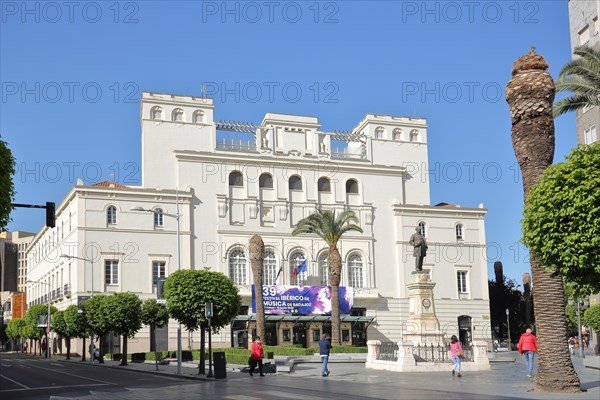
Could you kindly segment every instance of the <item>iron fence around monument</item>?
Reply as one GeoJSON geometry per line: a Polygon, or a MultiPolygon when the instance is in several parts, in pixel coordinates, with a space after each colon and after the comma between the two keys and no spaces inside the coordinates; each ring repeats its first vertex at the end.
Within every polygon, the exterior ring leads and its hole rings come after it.
{"type": "Polygon", "coordinates": [[[383,361],[398,361],[398,343],[388,342],[386,343],[381,343],[378,350],[376,359],[383,361]]]}
{"type": "MultiPolygon", "coordinates": [[[[413,347],[413,355],[417,362],[452,362],[449,345],[418,345],[413,347]]],[[[398,352],[399,348],[397,343],[388,342],[380,344],[376,359],[383,361],[398,361],[398,352]]],[[[462,361],[470,362],[474,361],[473,353],[473,349],[471,345],[464,345],[463,350],[465,356],[462,361]]]]}

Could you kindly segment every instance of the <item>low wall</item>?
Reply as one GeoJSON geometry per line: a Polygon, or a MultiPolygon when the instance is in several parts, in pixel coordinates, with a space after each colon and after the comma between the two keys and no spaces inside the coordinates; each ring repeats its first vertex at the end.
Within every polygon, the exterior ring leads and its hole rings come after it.
{"type": "MultiPolygon", "coordinates": [[[[368,350],[367,360],[364,367],[376,370],[385,370],[401,372],[417,372],[440,371],[450,371],[452,368],[452,362],[417,362],[414,356],[412,343],[401,342],[397,342],[398,348],[397,354],[393,360],[380,360],[379,349],[381,345],[381,341],[375,340],[367,342],[368,350]]],[[[461,371],[473,371],[490,370],[489,360],[487,356],[487,344],[484,342],[473,342],[473,361],[461,362],[461,371]]]]}

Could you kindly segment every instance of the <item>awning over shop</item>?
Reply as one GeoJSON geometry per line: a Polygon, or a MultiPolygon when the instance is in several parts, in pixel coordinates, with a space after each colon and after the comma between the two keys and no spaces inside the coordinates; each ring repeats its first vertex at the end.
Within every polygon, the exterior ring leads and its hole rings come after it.
{"type": "MultiPolygon", "coordinates": [[[[331,316],[327,315],[265,315],[266,322],[331,322],[331,316]]],[[[376,318],[372,316],[359,316],[341,315],[341,322],[350,322],[354,323],[359,322],[370,323],[376,318]]],[[[247,322],[250,321],[256,321],[256,314],[250,315],[238,315],[235,319],[235,321],[247,322]]]]}

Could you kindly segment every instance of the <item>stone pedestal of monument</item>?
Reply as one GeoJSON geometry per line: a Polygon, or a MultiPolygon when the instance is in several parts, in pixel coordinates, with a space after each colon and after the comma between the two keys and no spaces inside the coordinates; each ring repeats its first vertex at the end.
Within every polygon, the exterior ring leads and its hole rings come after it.
{"type": "Polygon", "coordinates": [[[433,290],[436,284],[431,281],[428,273],[420,271],[414,271],[411,275],[411,282],[407,284],[409,300],[409,314],[404,328],[402,334],[402,341],[406,343],[410,343],[414,346],[435,345],[444,345],[444,336],[440,328],[440,325],[435,313],[435,308],[433,290]]]}

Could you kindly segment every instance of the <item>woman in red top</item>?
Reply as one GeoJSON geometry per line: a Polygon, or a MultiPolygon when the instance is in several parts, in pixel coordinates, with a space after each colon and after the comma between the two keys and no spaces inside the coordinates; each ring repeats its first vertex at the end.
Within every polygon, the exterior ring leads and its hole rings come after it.
{"type": "Polygon", "coordinates": [[[260,376],[264,376],[262,366],[263,368],[262,361],[264,356],[262,344],[260,336],[256,336],[252,344],[251,349],[250,364],[250,368],[249,372],[250,376],[253,376],[253,372],[257,364],[259,369],[260,376]]]}

